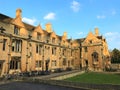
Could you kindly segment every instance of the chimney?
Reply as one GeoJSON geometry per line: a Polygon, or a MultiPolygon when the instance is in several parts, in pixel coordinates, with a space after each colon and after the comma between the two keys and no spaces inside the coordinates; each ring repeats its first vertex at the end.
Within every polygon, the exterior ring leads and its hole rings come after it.
{"type": "Polygon", "coordinates": [[[21,16],[22,10],[21,9],[17,9],[16,12],[16,18],[22,18],[22,14],[21,16]]]}
{"type": "Polygon", "coordinates": [[[47,23],[46,26],[46,30],[49,34],[50,33],[52,32],[52,28],[51,23],[47,23]]]}
{"type": "Polygon", "coordinates": [[[95,28],[95,36],[99,36],[99,28],[95,28]]]}

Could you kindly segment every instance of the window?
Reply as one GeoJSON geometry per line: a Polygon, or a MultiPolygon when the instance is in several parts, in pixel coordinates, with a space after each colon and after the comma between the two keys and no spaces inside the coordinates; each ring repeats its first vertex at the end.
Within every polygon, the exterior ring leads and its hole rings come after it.
{"type": "Polygon", "coordinates": [[[12,44],[12,51],[15,51],[15,41],[13,39],[12,44]]]}
{"type": "Polygon", "coordinates": [[[55,43],[55,38],[52,38],[52,43],[55,43]]]}
{"type": "Polygon", "coordinates": [[[91,43],[89,44],[92,44],[92,40],[88,41],[91,43]]]}
{"type": "Polygon", "coordinates": [[[37,39],[40,40],[41,38],[41,34],[39,33],[37,33],[37,39]]]}
{"type": "Polygon", "coordinates": [[[3,39],[3,51],[5,51],[6,43],[6,39],[3,39]]]}
{"type": "Polygon", "coordinates": [[[87,47],[84,47],[84,51],[87,52],[88,52],[88,51],[87,47]]]}
{"type": "Polygon", "coordinates": [[[36,63],[36,67],[42,67],[42,61],[41,60],[37,60],[36,63]]]}
{"type": "Polygon", "coordinates": [[[73,50],[71,50],[71,56],[73,56],[73,50]]]}
{"type": "Polygon", "coordinates": [[[42,46],[40,44],[36,44],[36,53],[40,54],[41,56],[42,46]]]}
{"type": "Polygon", "coordinates": [[[36,44],[36,52],[37,54],[39,50],[38,49],[38,44],[36,44]]]}
{"type": "Polygon", "coordinates": [[[16,40],[16,52],[20,52],[21,50],[20,51],[21,47],[21,41],[20,40],[16,40]]]}
{"type": "Polygon", "coordinates": [[[98,53],[96,52],[95,51],[92,55],[93,62],[94,61],[98,61],[98,53]]]}
{"type": "Polygon", "coordinates": [[[56,60],[52,60],[52,66],[57,66],[56,60]]]}
{"type": "Polygon", "coordinates": [[[20,28],[19,28],[16,26],[14,26],[14,34],[19,35],[20,33],[20,28]]]}
{"type": "Polygon", "coordinates": [[[39,53],[41,56],[42,47],[43,46],[39,45],[39,53]]]}
{"type": "Polygon", "coordinates": [[[56,47],[52,47],[52,54],[55,55],[56,55],[56,47]]]}
{"type": "Polygon", "coordinates": [[[22,47],[22,41],[21,40],[17,40],[13,39],[12,42],[12,51],[15,52],[21,52],[22,50],[21,45],[22,47]]]}
{"type": "Polygon", "coordinates": [[[20,69],[20,61],[16,60],[11,60],[10,63],[10,69],[20,69]]]}
{"type": "Polygon", "coordinates": [[[2,68],[2,63],[0,63],[0,71],[2,68]]]}
{"type": "Polygon", "coordinates": [[[63,55],[65,55],[65,49],[63,49],[63,55]]]}
{"type": "Polygon", "coordinates": [[[71,65],[74,65],[74,60],[71,60],[71,65]]]}
{"type": "Polygon", "coordinates": [[[63,64],[65,67],[66,63],[67,63],[65,57],[63,60],[63,64]]]}

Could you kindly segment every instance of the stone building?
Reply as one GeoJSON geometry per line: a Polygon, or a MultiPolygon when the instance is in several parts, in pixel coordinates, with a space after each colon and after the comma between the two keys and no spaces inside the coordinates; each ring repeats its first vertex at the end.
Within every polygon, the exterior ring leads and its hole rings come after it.
{"type": "Polygon", "coordinates": [[[16,17],[12,18],[3,14],[0,14],[0,75],[6,74],[10,73],[9,74],[18,72],[35,71],[35,70],[39,71],[54,70],[60,68],[64,70],[67,68],[77,69],[84,68],[88,66],[90,70],[102,70],[104,69],[106,65],[110,64],[110,61],[108,49],[106,41],[103,37],[99,35],[99,31],[97,27],[95,30],[95,34],[91,33],[90,31],[86,38],[78,39],[74,40],[70,39],[67,38],[67,32],[64,32],[62,36],[56,35],[52,28],[52,25],[49,23],[46,24],[46,28],[44,31],[40,25],[36,26],[35,26],[22,22],[22,10],[17,8],[16,13],[16,17]]]}

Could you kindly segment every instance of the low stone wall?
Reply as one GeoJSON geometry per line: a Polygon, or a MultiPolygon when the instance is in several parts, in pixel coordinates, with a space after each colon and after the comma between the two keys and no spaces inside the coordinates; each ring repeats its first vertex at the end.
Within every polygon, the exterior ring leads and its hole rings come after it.
{"type": "Polygon", "coordinates": [[[111,64],[111,67],[114,69],[120,70],[120,64],[111,64]]]}
{"type": "Polygon", "coordinates": [[[79,71],[81,72],[77,72],[73,73],[60,76],[51,78],[51,80],[64,80],[64,79],[72,77],[78,75],[82,74],[86,71],[79,71]]]}

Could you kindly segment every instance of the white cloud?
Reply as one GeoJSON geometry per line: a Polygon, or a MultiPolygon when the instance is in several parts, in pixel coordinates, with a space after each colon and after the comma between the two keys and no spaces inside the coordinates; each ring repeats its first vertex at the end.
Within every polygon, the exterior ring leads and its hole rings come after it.
{"type": "Polygon", "coordinates": [[[30,18],[24,17],[23,16],[22,21],[32,25],[33,25],[38,21],[34,18],[30,18]]]}
{"type": "Polygon", "coordinates": [[[120,37],[120,32],[108,32],[103,35],[105,36],[109,46],[111,49],[115,48],[119,48],[120,42],[119,43],[120,37]]]}
{"type": "Polygon", "coordinates": [[[108,42],[115,41],[116,41],[120,40],[120,33],[118,32],[108,32],[104,34],[106,35],[105,36],[108,42]]]}
{"type": "Polygon", "coordinates": [[[76,33],[79,35],[85,34],[82,32],[78,32],[80,33],[76,33]]]}
{"type": "Polygon", "coordinates": [[[71,3],[71,7],[74,12],[78,12],[80,9],[80,3],[76,1],[74,1],[71,3]]]}
{"type": "Polygon", "coordinates": [[[56,15],[55,13],[51,12],[49,13],[43,17],[45,18],[43,19],[50,20],[54,20],[56,15]]]}
{"type": "Polygon", "coordinates": [[[107,17],[104,15],[97,15],[97,19],[105,19],[107,17]]]}
{"type": "Polygon", "coordinates": [[[116,11],[114,10],[112,10],[112,15],[116,15],[116,11]]]}

